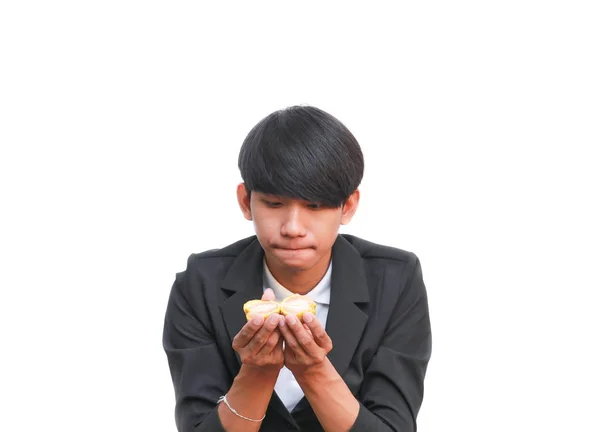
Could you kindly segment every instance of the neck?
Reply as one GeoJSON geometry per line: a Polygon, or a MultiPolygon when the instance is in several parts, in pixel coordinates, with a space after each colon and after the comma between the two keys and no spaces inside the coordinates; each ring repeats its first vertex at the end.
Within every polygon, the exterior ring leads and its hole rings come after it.
{"type": "Polygon", "coordinates": [[[324,257],[312,268],[300,270],[285,268],[276,264],[266,256],[267,267],[275,279],[283,286],[291,292],[297,294],[304,295],[312,290],[321,280],[325,275],[328,269],[331,257],[330,253],[324,257]]]}

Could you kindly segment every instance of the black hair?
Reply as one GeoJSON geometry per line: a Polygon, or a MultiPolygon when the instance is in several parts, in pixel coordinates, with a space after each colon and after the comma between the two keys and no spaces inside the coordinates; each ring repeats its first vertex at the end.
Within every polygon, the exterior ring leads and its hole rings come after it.
{"type": "Polygon", "coordinates": [[[362,180],[364,169],[363,153],[356,139],[344,124],[329,113],[312,106],[293,106],[271,113],[255,125],[244,140],[239,154],[238,165],[248,193],[255,191],[285,197],[300,199],[332,207],[338,207],[344,204],[348,198],[358,187],[362,180]]]}

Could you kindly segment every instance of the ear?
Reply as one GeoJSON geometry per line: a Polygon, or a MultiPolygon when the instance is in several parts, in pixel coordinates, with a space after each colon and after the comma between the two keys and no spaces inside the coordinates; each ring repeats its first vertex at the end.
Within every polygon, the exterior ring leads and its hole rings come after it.
{"type": "Polygon", "coordinates": [[[358,207],[360,197],[360,193],[358,189],[352,193],[346,201],[342,208],[342,212],[341,223],[342,225],[346,225],[349,223],[356,212],[358,207]]]}
{"type": "Polygon", "coordinates": [[[247,220],[252,221],[252,216],[250,202],[250,197],[248,194],[244,183],[240,183],[237,187],[237,195],[238,203],[242,212],[244,216],[247,220]]]}

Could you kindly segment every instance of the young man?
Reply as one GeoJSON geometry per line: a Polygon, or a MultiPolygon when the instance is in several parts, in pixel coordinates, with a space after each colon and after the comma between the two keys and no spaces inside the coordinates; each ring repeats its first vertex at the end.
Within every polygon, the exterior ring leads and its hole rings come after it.
{"type": "Polygon", "coordinates": [[[360,201],[358,188],[363,176],[363,155],[355,138],[343,124],[328,113],[313,107],[299,106],[272,113],[257,124],[244,140],[238,160],[243,182],[237,189],[237,198],[244,217],[253,222],[256,235],[225,247],[189,256],[186,271],[177,274],[167,306],[163,339],[176,394],[176,422],[179,432],[222,431],[416,431],[416,419],[424,395],[424,379],[431,352],[431,334],[427,296],[418,258],[412,253],[338,233],[340,225],[350,223],[360,201]],[[293,293],[306,295],[317,303],[316,314],[305,313],[301,321],[292,315],[246,318],[242,305],[252,299],[275,299],[279,301],[293,293]]]}

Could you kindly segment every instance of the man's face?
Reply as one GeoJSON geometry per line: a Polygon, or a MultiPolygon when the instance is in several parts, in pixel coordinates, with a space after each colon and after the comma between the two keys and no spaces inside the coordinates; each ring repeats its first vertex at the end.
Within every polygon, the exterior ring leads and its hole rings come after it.
{"type": "Polygon", "coordinates": [[[253,221],[256,234],[270,265],[294,271],[309,270],[319,264],[328,263],[333,245],[337,237],[340,225],[348,223],[355,211],[358,199],[358,192],[354,193],[342,208],[323,207],[318,204],[301,200],[269,195],[258,192],[252,192],[249,200],[243,184],[238,187],[238,199],[245,217],[253,221]]]}

